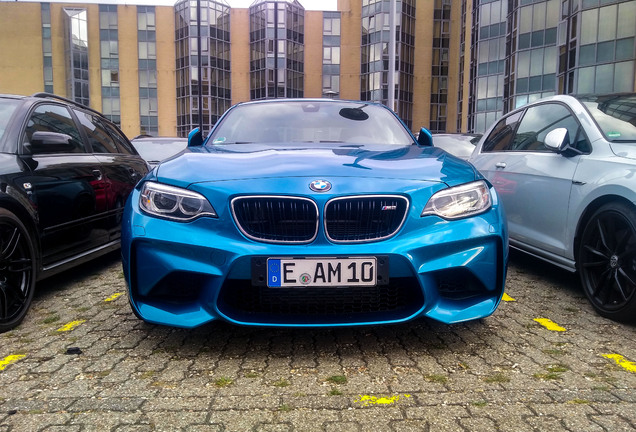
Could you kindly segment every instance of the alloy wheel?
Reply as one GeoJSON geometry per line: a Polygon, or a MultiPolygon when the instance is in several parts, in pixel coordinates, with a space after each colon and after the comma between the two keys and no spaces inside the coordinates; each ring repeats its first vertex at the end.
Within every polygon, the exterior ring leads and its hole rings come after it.
{"type": "Polygon", "coordinates": [[[627,215],[622,206],[605,206],[595,213],[588,223],[583,235],[579,258],[579,269],[584,290],[591,303],[601,315],[616,319],[626,319],[636,304],[636,230],[633,222],[627,215]]]}
{"type": "Polygon", "coordinates": [[[0,331],[4,331],[14,327],[22,320],[31,302],[34,287],[33,252],[27,232],[19,221],[15,220],[12,214],[7,218],[3,212],[0,216],[0,331]]]}

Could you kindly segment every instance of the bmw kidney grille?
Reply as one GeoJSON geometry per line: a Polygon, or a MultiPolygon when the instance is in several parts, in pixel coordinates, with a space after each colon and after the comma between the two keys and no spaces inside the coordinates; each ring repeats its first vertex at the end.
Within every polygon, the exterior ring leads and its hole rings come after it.
{"type": "MultiPolygon", "coordinates": [[[[314,240],[318,234],[319,220],[319,210],[317,204],[311,199],[300,197],[268,196],[248,196],[235,198],[232,202],[232,211],[236,222],[242,233],[252,240],[276,243],[308,243],[314,240]]],[[[372,196],[361,196],[341,197],[330,200],[324,207],[324,222],[325,232],[330,241],[340,243],[360,242],[381,240],[392,236],[399,230],[404,222],[409,203],[405,197],[394,195],[374,195],[372,196]]]]}

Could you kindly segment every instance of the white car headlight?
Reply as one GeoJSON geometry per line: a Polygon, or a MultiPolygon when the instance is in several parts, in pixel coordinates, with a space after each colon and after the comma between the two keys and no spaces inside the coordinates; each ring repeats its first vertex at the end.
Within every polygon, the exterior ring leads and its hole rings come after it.
{"type": "Polygon", "coordinates": [[[204,196],[198,193],[185,189],[152,182],[146,182],[142,188],[139,200],[140,208],[145,212],[151,215],[179,221],[189,221],[201,216],[218,217],[214,209],[204,196]]]}
{"type": "Polygon", "coordinates": [[[436,215],[445,219],[458,219],[467,217],[482,213],[490,209],[492,204],[490,192],[486,183],[482,180],[439,191],[434,194],[429,200],[422,212],[420,216],[431,215],[436,215]]]}

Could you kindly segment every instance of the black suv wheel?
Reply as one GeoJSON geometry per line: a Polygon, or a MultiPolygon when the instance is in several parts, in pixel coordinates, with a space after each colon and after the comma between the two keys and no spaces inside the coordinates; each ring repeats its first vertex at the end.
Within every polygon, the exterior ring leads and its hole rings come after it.
{"type": "Polygon", "coordinates": [[[33,297],[35,282],[35,256],[31,238],[26,228],[14,214],[0,207],[0,332],[13,328],[21,322],[26,314],[33,297]]]}

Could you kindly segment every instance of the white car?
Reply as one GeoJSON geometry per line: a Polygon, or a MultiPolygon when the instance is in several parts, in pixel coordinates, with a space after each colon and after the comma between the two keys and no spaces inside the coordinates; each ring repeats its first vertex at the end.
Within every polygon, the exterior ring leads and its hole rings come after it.
{"type": "Polygon", "coordinates": [[[562,95],[550,97],[527,105],[509,113],[492,125],[477,145],[469,160],[493,184],[501,199],[508,218],[510,246],[516,248],[571,271],[578,271],[583,289],[594,308],[603,316],[620,321],[636,320],[636,94],[615,95],[576,97],[562,95]]]}

